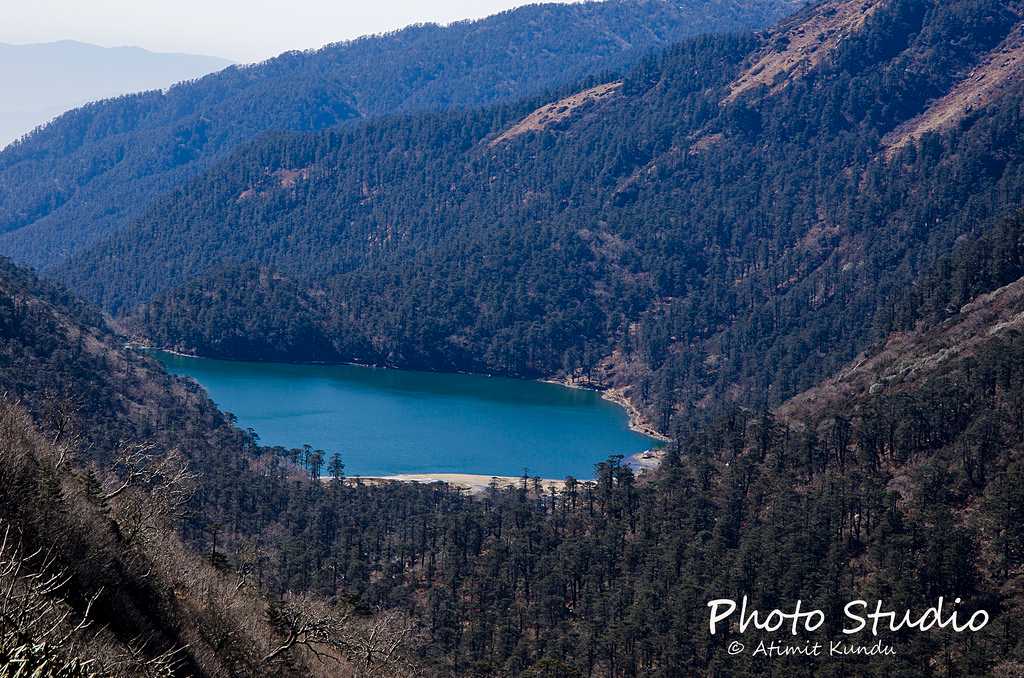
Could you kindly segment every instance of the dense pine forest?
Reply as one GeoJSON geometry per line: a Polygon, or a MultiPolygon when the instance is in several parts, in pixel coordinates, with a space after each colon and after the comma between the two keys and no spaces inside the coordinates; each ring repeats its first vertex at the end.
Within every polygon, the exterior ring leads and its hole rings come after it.
{"type": "MultiPolygon", "coordinates": [[[[529,80],[543,87],[499,91],[485,68],[451,101],[417,79],[365,121],[366,99],[324,94],[332,119],[231,140],[150,185],[173,190],[154,197],[142,178],[108,199],[148,194],[112,219],[122,225],[41,276],[0,259],[0,590],[17,592],[0,601],[0,665],[63,666],[67,675],[278,675],[599,678],[719,676],[1018,676],[1024,674],[1024,180],[1024,9],[1007,0],[826,0],[763,32],[694,37],[641,59],[603,49],[529,80]],[[269,447],[216,406],[195,382],[171,377],[129,339],[233,359],[363,362],[391,366],[564,378],[601,388],[619,386],[669,440],[656,470],[641,472],[619,456],[597,463],[591,476],[546,489],[538,477],[472,494],[453,486],[349,479],[338,450],[269,447]],[[745,596],[758,609],[820,608],[828,622],[801,640],[840,640],[843,605],[858,598],[921,613],[942,598],[964,616],[984,609],[992,620],[978,633],[881,631],[894,655],[756,658],[748,651],[761,639],[792,640],[787,634],[708,633],[708,600],[745,596]]],[[[421,29],[268,63],[267,69],[337,54],[371,54],[385,43],[516,24],[534,13],[627,11],[619,4],[529,9],[480,24],[421,29]]],[[[9,204],[58,216],[67,196],[35,194],[62,162],[39,161],[21,200],[7,182],[9,204]]],[[[753,24],[747,3],[693,4],[753,24]]],[[[69,230],[94,207],[83,192],[66,213],[69,230]]],[[[669,40],[668,19],[657,19],[649,46],[669,40]]],[[[686,6],[648,3],[655,15],[686,6]]]]}
{"type": "Polygon", "coordinates": [[[316,51],[290,52],[260,64],[233,67],[193,82],[182,83],[165,92],[155,91],[95,103],[75,110],[0,153],[0,253],[41,269],[49,268],[106,235],[119,230],[157,197],[230,154],[237,146],[269,131],[326,129],[352,119],[411,111],[456,108],[517,99],[598,72],[634,63],[650,51],[701,33],[738,31],[767,26],[802,4],[797,0],[612,0],[605,2],[531,5],[476,22],[462,22],[446,27],[423,24],[390,34],[331,45],[316,51]]]}

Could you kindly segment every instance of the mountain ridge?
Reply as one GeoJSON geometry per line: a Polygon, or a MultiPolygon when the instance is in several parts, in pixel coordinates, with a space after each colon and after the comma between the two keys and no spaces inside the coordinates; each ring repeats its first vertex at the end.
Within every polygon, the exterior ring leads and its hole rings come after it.
{"type": "Polygon", "coordinates": [[[762,26],[798,6],[793,0],[730,0],[709,5],[700,0],[611,0],[604,2],[558,5],[530,5],[480,21],[457,23],[447,27],[417,26],[382,36],[361,39],[306,52],[289,52],[260,64],[230,68],[217,75],[163,93],[120,99],[73,111],[24,142],[0,152],[0,253],[45,270],[109,233],[120,229],[153,199],[224,158],[240,144],[269,132],[322,130],[354,118],[474,106],[518,99],[583,78],[592,72],[617,70],[651,50],[697,32],[741,30],[762,26]]]}

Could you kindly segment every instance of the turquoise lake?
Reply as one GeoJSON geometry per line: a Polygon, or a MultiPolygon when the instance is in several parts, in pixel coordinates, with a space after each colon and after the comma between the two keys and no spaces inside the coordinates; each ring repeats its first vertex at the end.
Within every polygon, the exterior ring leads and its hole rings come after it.
{"type": "Polygon", "coordinates": [[[538,382],[484,376],[391,370],[341,365],[306,365],[231,362],[179,356],[160,352],[154,354],[170,372],[195,379],[221,408],[237,416],[239,426],[256,430],[262,444],[298,447],[306,443],[330,453],[340,451],[349,475],[371,476],[410,473],[462,473],[486,475],[521,475],[526,468],[531,476],[593,478],[595,464],[613,454],[631,455],[657,446],[657,441],[629,430],[627,412],[595,393],[538,382]]]}

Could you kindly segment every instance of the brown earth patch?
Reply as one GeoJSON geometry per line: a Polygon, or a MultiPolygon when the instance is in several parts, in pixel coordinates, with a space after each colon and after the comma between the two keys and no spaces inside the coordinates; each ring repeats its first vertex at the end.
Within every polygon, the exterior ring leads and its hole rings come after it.
{"type": "Polygon", "coordinates": [[[1016,25],[1001,44],[985,56],[979,64],[945,96],[935,101],[921,114],[903,124],[883,138],[882,144],[887,148],[887,157],[891,158],[900,148],[918,140],[927,133],[950,129],[966,116],[990,104],[1024,78],[1024,22],[1016,25]]]}
{"type": "Polygon", "coordinates": [[[596,86],[542,107],[538,109],[508,129],[489,143],[493,147],[528,133],[543,130],[569,118],[585,107],[615,95],[621,90],[623,83],[620,81],[596,86]]]}
{"type": "Polygon", "coordinates": [[[308,180],[310,173],[310,168],[297,169],[299,170],[287,169],[280,169],[272,174],[278,181],[280,188],[291,188],[295,186],[299,180],[308,180]]]}
{"type": "Polygon", "coordinates": [[[724,140],[724,135],[721,133],[713,133],[701,137],[695,140],[688,150],[688,154],[692,156],[698,155],[706,151],[724,140]]]}
{"type": "Polygon", "coordinates": [[[774,35],[770,36],[774,44],[731,84],[729,95],[723,100],[723,104],[731,103],[745,93],[761,85],[767,86],[773,94],[784,89],[788,82],[809,72],[825,60],[838,46],[842,41],[862,28],[868,18],[884,4],[884,0],[847,0],[826,4],[814,9],[808,18],[785,25],[774,35]]]}
{"type": "MultiPolygon", "coordinates": [[[[279,169],[273,172],[267,172],[267,176],[274,180],[277,188],[286,189],[293,188],[300,181],[306,181],[310,178],[311,172],[311,167],[307,167],[299,169],[293,169],[285,168],[279,169]]],[[[259,196],[263,197],[268,194],[270,189],[265,188],[261,190],[257,187],[250,187],[241,192],[237,198],[238,203],[259,196]]]]}

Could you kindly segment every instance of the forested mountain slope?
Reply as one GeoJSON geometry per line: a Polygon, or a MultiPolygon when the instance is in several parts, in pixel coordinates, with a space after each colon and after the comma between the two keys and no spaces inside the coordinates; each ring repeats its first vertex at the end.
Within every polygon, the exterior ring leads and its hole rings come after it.
{"type": "Polygon", "coordinates": [[[317,134],[283,135],[259,141],[166,198],[129,229],[70,262],[59,273],[75,289],[119,312],[153,300],[136,318],[152,340],[213,356],[297,360],[355,360],[411,367],[579,377],[632,387],[632,394],[663,431],[699,419],[728,400],[778,402],[818,381],[896,326],[896,295],[961,237],[984,233],[1024,204],[1024,135],[1020,135],[1024,80],[1009,77],[993,89],[978,75],[1003,55],[1021,30],[1020,7],[1004,0],[879,0],[860,2],[834,0],[805,11],[760,37],[707,37],[684,42],[611,82],[589,81],[549,99],[470,111],[390,118],[317,134]],[[942,120],[897,145],[891,139],[925,119],[942,120]],[[964,106],[948,106],[951,91],[985,95],[964,106]]]}
{"type": "Polygon", "coordinates": [[[0,153],[0,252],[42,269],[48,268],[101,236],[117,230],[155,198],[221,158],[239,144],[269,130],[314,130],[328,128],[353,117],[467,106],[521,97],[596,72],[630,64],[652,49],[698,33],[735,31],[765,26],[799,6],[797,0],[614,0],[563,5],[533,5],[475,22],[464,22],[445,27],[426,25],[306,52],[291,52],[254,66],[239,66],[165,92],[150,92],[96,103],[68,113],[42,131],[0,153]]]}

